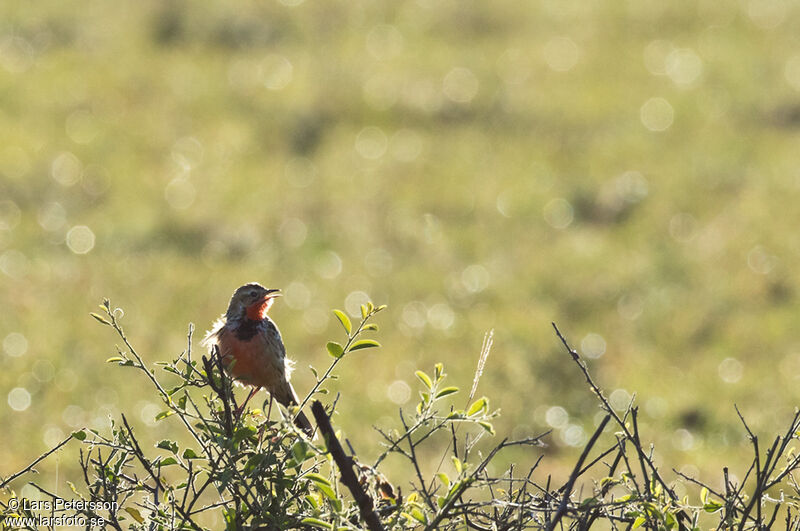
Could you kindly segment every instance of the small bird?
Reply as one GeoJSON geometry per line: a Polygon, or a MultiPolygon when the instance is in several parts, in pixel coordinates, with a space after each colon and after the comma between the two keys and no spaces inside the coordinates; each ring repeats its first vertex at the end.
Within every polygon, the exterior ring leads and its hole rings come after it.
{"type": "MultiPolygon", "coordinates": [[[[284,406],[298,405],[298,397],[289,381],[293,366],[293,362],[287,358],[285,348],[278,328],[267,314],[276,297],[282,296],[279,289],[266,289],[258,283],[248,283],[238,288],[233,294],[226,313],[218,319],[207,333],[202,343],[212,349],[216,344],[224,366],[233,378],[242,383],[253,387],[244,404],[262,387],[266,389],[274,399],[284,406]]],[[[314,429],[308,419],[302,412],[298,412],[293,422],[311,437],[314,429]]]]}

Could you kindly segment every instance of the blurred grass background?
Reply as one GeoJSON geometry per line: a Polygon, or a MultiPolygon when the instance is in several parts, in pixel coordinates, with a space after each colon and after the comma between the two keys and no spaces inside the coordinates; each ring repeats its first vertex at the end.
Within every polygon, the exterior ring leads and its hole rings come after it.
{"type": "MultiPolygon", "coordinates": [[[[329,309],[341,306],[353,314],[367,297],[390,308],[380,316],[382,350],[357,353],[341,370],[338,423],[365,461],[379,450],[371,425],[394,426],[397,406],[413,407],[418,388],[412,372],[443,360],[451,382],[469,390],[484,332],[494,327],[496,341],[478,390],[503,412],[495,427],[501,435],[524,436],[552,428],[547,470],[568,466],[597,420],[598,406],[550,328],[553,320],[589,361],[591,371],[620,408],[637,393],[644,439],[655,441],[660,463],[709,476],[748,452],[732,403],[770,437],[788,421],[796,404],[800,368],[799,232],[800,7],[783,0],[589,2],[554,0],[533,3],[420,0],[413,2],[269,2],[5,2],[0,5],[0,361],[0,438],[6,475],[79,426],[107,427],[107,415],[125,411],[145,427],[161,409],[142,378],[102,362],[115,353],[113,335],[87,316],[105,296],[123,309],[126,332],[150,362],[173,358],[185,347],[187,323],[194,322],[199,336],[224,309],[234,288],[253,280],[286,291],[272,313],[298,366],[294,385],[301,394],[313,384],[307,366],[326,367],[325,341],[341,337],[329,309]]],[[[165,421],[153,429],[161,437],[172,429],[165,421]]],[[[63,458],[61,475],[68,475],[73,459],[63,458]]],[[[531,465],[535,456],[512,456],[531,465]]]]}

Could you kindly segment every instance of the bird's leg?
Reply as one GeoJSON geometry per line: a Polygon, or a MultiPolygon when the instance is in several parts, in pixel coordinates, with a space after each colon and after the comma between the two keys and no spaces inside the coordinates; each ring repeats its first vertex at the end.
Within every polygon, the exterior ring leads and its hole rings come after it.
{"type": "Polygon", "coordinates": [[[270,397],[267,415],[266,416],[266,417],[268,421],[271,415],[271,411],[273,403],[274,396],[273,398],[273,396],[270,392],[270,397]]]}

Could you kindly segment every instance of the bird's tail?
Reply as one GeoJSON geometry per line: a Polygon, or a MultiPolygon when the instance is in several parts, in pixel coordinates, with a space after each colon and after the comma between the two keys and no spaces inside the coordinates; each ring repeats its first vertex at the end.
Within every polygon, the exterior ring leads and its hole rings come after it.
{"type": "MultiPolygon", "coordinates": [[[[291,384],[287,381],[285,381],[286,386],[282,389],[276,390],[275,397],[277,401],[286,407],[293,406],[297,406],[299,403],[297,396],[291,384]]],[[[301,411],[299,411],[294,418],[294,424],[299,428],[305,432],[308,437],[313,437],[314,429],[307,416],[301,411]]]]}
{"type": "Polygon", "coordinates": [[[294,420],[294,424],[299,428],[303,430],[309,438],[313,437],[314,430],[312,425],[309,420],[301,410],[297,415],[294,420]]]}

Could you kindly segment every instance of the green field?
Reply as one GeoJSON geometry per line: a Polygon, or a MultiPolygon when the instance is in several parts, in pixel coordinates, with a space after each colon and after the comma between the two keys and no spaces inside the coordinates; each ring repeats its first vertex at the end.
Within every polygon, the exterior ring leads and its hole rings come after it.
{"type": "MultiPolygon", "coordinates": [[[[800,375],[800,272],[791,265],[800,259],[800,44],[798,4],[779,0],[672,2],[645,0],[610,2],[546,1],[533,3],[424,0],[413,2],[268,2],[230,4],[205,2],[6,2],[0,5],[0,355],[0,445],[5,476],[81,425],[102,429],[123,410],[144,430],[161,408],[143,378],[103,361],[116,354],[114,335],[88,317],[105,296],[124,310],[123,326],[147,361],[171,360],[185,348],[188,323],[201,335],[224,309],[233,289],[250,280],[286,291],[272,312],[297,367],[293,383],[301,395],[314,384],[308,365],[322,369],[330,362],[324,343],[342,336],[331,308],[355,312],[367,298],[390,307],[377,318],[382,349],[365,351],[340,369],[337,425],[367,460],[380,450],[371,425],[393,426],[399,406],[413,407],[418,387],[413,371],[444,361],[450,382],[469,390],[484,333],[494,328],[495,342],[478,389],[503,413],[494,426],[500,435],[536,434],[553,427],[543,470],[564,474],[597,421],[598,405],[550,327],[553,321],[587,358],[595,378],[621,408],[636,392],[643,432],[671,479],[671,467],[718,480],[723,463],[738,475],[749,449],[732,404],[769,440],[788,422],[797,404],[800,375]]],[[[41,480],[52,488],[76,471],[69,447],[41,480]]],[[[151,428],[154,439],[173,429],[167,420],[151,428]]],[[[513,459],[530,465],[537,456],[518,454],[513,459]]]]}

